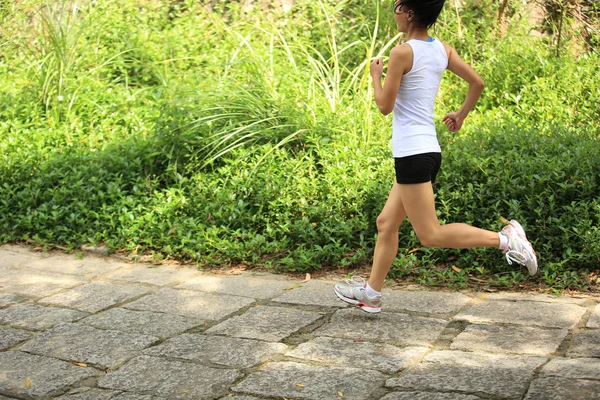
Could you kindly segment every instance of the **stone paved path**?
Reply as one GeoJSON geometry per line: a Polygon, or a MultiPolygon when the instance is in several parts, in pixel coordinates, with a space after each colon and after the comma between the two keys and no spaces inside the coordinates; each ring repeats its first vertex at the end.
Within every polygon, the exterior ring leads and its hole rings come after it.
{"type": "Polygon", "coordinates": [[[61,254],[42,255],[20,246],[0,245],[0,399],[131,400],[192,399],[352,399],[363,400],[600,399],[600,297],[555,297],[544,295],[504,293],[451,293],[387,290],[383,314],[370,315],[337,300],[332,291],[332,282],[316,280],[304,281],[263,274],[214,275],[183,267],[125,263],[117,260],[86,255],[83,259],[61,254]]]}

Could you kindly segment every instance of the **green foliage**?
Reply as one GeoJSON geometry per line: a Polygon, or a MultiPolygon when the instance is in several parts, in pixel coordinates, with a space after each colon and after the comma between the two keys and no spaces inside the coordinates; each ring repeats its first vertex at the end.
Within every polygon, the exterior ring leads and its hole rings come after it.
{"type": "MultiPolygon", "coordinates": [[[[114,250],[182,259],[209,266],[240,262],[283,272],[308,272],[323,268],[357,267],[370,264],[377,233],[375,223],[395,177],[389,146],[390,121],[375,110],[367,69],[371,58],[387,54],[398,38],[391,23],[391,4],[372,0],[299,2],[288,14],[245,12],[234,2],[214,2],[213,12],[193,1],[169,2],[86,2],[86,7],[73,10],[71,2],[29,1],[27,6],[0,9],[6,23],[0,32],[4,52],[0,67],[0,242],[30,240],[48,246],[59,245],[74,249],[83,244],[105,244],[114,250]]],[[[589,275],[600,268],[599,111],[596,103],[600,95],[599,55],[590,51],[575,58],[556,55],[549,40],[528,35],[527,21],[517,9],[509,9],[510,29],[503,37],[495,27],[496,2],[482,2],[459,10],[449,3],[434,31],[437,37],[451,44],[483,76],[487,90],[461,132],[454,134],[438,129],[445,156],[435,196],[441,223],[464,222],[490,230],[501,229],[500,217],[522,221],[538,253],[541,273],[532,279],[516,266],[507,266],[500,252],[492,249],[461,250],[423,249],[408,223],[402,225],[399,237],[400,251],[389,276],[457,288],[468,286],[475,276],[491,288],[534,284],[559,290],[591,288],[589,275]]],[[[460,106],[467,89],[456,77],[446,74],[438,100],[437,117],[460,106]]]]}

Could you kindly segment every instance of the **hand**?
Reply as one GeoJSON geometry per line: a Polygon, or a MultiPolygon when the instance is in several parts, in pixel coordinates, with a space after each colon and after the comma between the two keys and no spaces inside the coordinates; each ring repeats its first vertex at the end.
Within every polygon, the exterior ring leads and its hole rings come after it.
{"type": "Polygon", "coordinates": [[[457,132],[461,128],[464,121],[464,117],[462,116],[457,112],[450,112],[445,115],[442,120],[446,125],[449,130],[453,132],[457,132]]]}
{"type": "Polygon", "coordinates": [[[371,75],[373,79],[381,79],[383,72],[383,59],[381,58],[376,58],[370,65],[370,75],[371,75]]]}

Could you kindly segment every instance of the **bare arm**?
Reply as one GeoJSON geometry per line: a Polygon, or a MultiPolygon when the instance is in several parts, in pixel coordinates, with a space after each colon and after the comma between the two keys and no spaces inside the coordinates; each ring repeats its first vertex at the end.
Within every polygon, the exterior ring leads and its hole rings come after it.
{"type": "Polygon", "coordinates": [[[449,130],[455,132],[459,130],[468,114],[474,107],[481,95],[484,87],[484,83],[482,79],[472,67],[460,58],[456,51],[452,47],[445,45],[448,54],[449,60],[447,69],[451,71],[468,83],[469,87],[465,101],[458,111],[449,113],[444,116],[443,121],[447,126],[449,130]]]}
{"type": "Polygon", "coordinates": [[[409,45],[401,45],[393,48],[390,53],[389,62],[386,75],[383,86],[381,82],[383,67],[383,59],[375,59],[371,64],[370,72],[373,79],[374,89],[375,101],[380,111],[386,116],[393,111],[395,101],[403,75],[412,67],[412,50],[409,45]]]}

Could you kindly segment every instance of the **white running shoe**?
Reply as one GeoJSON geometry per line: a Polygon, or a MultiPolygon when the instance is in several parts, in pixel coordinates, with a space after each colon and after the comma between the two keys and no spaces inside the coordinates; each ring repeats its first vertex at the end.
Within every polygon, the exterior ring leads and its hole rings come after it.
{"type": "Polygon", "coordinates": [[[506,258],[509,264],[516,262],[527,267],[530,275],[532,276],[537,273],[538,266],[536,254],[531,244],[527,239],[524,229],[517,221],[511,220],[508,225],[505,226],[500,233],[504,235],[508,238],[508,248],[503,252],[506,254],[506,258]]]}
{"type": "Polygon", "coordinates": [[[346,279],[346,285],[342,284],[336,284],[334,287],[335,294],[342,300],[352,305],[356,305],[366,312],[373,313],[379,313],[381,310],[381,296],[371,298],[367,295],[365,290],[366,286],[366,281],[361,277],[352,277],[352,279],[346,279]]]}

